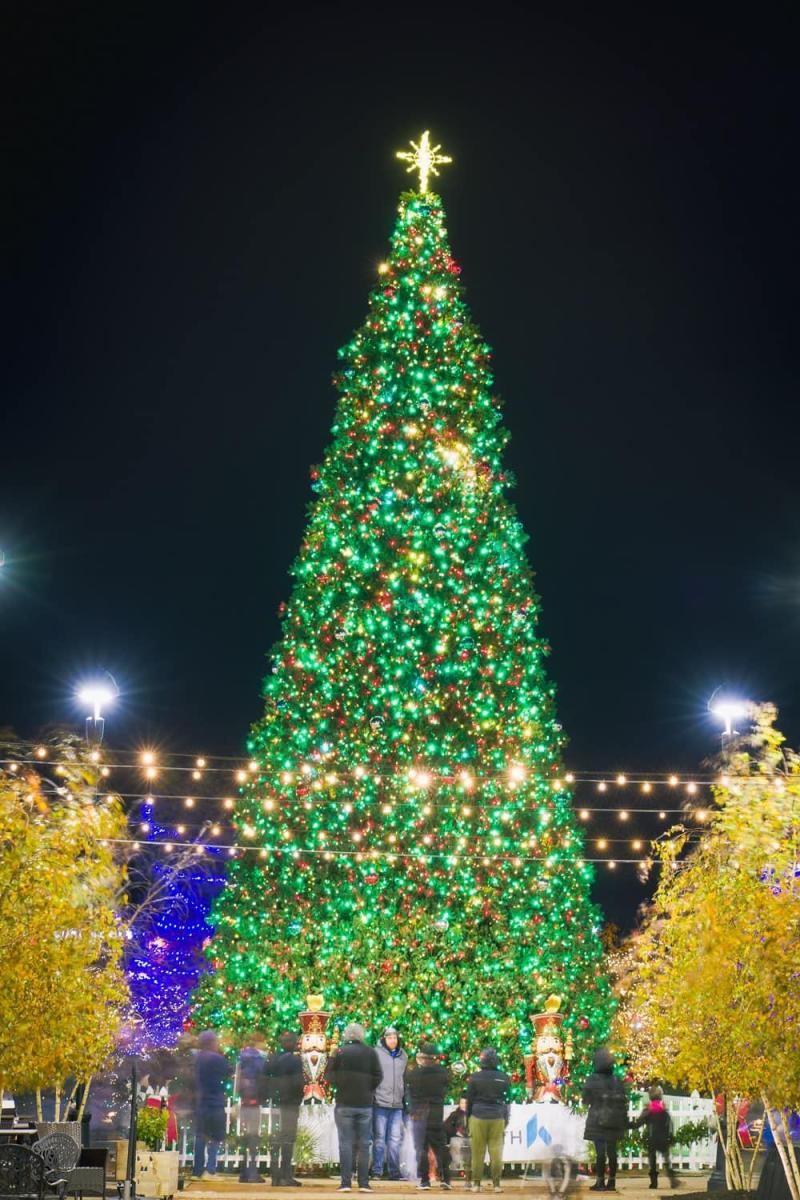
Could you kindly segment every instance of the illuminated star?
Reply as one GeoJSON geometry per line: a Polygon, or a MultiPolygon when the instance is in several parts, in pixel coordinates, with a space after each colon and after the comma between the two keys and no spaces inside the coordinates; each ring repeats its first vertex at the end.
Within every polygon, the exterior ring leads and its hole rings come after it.
{"type": "Polygon", "coordinates": [[[431,174],[438,175],[437,165],[452,163],[452,157],[438,154],[441,145],[431,146],[429,140],[429,131],[425,131],[422,135],[418,144],[411,140],[412,151],[398,151],[395,156],[410,163],[406,172],[419,171],[419,193],[426,193],[428,189],[428,179],[431,174]]]}

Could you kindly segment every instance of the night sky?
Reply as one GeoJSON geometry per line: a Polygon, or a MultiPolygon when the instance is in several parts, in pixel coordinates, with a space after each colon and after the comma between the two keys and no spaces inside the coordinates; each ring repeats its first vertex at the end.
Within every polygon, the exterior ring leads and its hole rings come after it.
{"type": "MultiPolygon", "coordinates": [[[[583,770],[692,770],[717,744],[705,704],[717,685],[778,703],[786,733],[800,742],[800,486],[797,402],[797,8],[775,3],[734,16],[733,6],[492,5],[470,18],[466,6],[298,6],[274,15],[266,5],[114,3],[5,4],[2,19],[5,137],[3,439],[0,506],[0,722],[30,736],[47,721],[81,722],[72,684],[98,667],[114,672],[123,694],[108,731],[112,743],[235,754],[260,710],[260,685],[311,495],[307,468],[321,459],[333,417],[336,350],[361,321],[406,178],[392,154],[427,127],[456,161],[438,181],[472,313],[490,344],[512,441],[507,451],[540,595],[572,767],[583,770]]],[[[629,921],[638,892],[627,881],[598,889],[612,916],[629,921]]]]}

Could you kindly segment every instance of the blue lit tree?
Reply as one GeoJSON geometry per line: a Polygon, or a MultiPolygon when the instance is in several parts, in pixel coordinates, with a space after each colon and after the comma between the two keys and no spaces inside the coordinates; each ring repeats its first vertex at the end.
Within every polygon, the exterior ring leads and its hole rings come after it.
{"type": "Polygon", "coordinates": [[[131,938],[126,959],[135,1027],[131,1048],[140,1052],[160,1048],[173,1048],[183,1032],[189,1013],[190,996],[208,966],[203,952],[213,932],[209,917],[213,901],[223,888],[224,872],[219,853],[211,846],[200,856],[191,851],[176,860],[148,847],[148,843],[177,839],[177,832],[155,821],[153,804],[146,803],[141,807],[140,818],[149,828],[139,871],[147,878],[148,897],[131,928],[131,938]]]}

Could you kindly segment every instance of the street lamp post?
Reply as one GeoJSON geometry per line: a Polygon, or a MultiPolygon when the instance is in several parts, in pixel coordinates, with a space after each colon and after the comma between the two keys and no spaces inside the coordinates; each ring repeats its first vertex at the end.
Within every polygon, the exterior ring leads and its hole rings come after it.
{"type": "Polygon", "coordinates": [[[104,682],[87,684],[80,688],[77,695],[79,701],[90,706],[90,711],[86,719],[86,739],[89,744],[100,745],[103,739],[104,731],[104,719],[102,715],[102,708],[107,706],[115,700],[118,693],[116,686],[112,687],[104,682]]]}
{"type": "Polygon", "coordinates": [[[723,726],[721,737],[721,744],[723,749],[731,738],[737,736],[739,731],[733,726],[735,721],[742,720],[748,716],[751,706],[747,701],[731,698],[723,698],[717,699],[713,697],[709,704],[709,712],[721,722],[723,726]]]}

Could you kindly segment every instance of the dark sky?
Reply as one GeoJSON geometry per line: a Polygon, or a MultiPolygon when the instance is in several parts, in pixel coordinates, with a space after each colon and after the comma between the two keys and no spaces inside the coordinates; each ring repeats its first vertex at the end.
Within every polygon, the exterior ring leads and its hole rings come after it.
{"type": "Polygon", "coordinates": [[[260,708],[259,687],[310,497],[308,467],[322,456],[332,418],[334,353],[363,318],[376,262],[383,258],[404,176],[392,153],[427,126],[457,161],[440,183],[471,309],[491,345],[512,439],[508,454],[540,592],[572,764],[582,769],[690,769],[715,747],[706,698],[720,683],[778,703],[792,740],[800,741],[800,490],[797,401],[797,8],[768,3],[735,16],[732,5],[490,5],[471,18],[465,6],[293,6],[109,2],[40,4],[30,1],[2,9],[5,141],[3,447],[0,487],[0,722],[30,734],[44,721],[77,719],[71,683],[94,667],[111,669],[124,691],[111,736],[122,744],[152,735],[171,748],[236,753],[260,708]]]}

